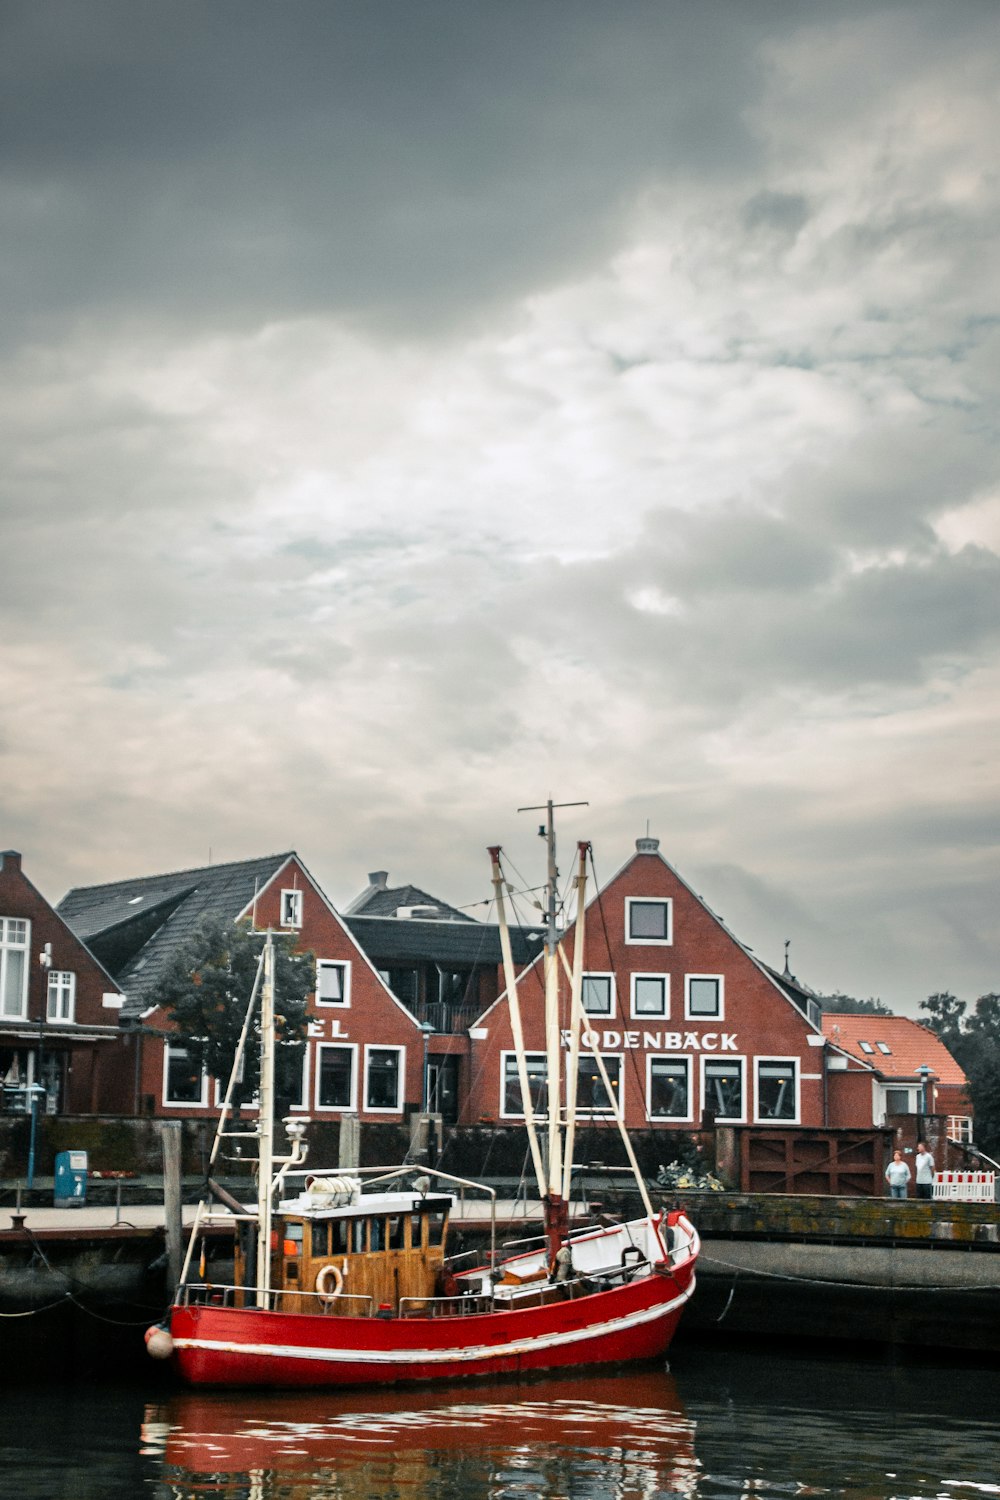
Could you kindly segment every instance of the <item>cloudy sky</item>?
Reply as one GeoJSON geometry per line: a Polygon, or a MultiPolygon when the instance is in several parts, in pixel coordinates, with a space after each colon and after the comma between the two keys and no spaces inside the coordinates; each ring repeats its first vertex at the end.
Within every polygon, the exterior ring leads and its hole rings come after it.
{"type": "Polygon", "coordinates": [[[296,848],[336,902],[346,903],[377,867],[462,905],[489,892],[486,844],[499,840],[529,879],[543,852],[521,803],[589,800],[561,818],[566,870],[573,840],[591,837],[599,878],[610,877],[648,826],[670,860],[759,955],[780,966],[785,938],[800,979],[908,1009],[940,987],[969,998],[998,987],[1000,494],[998,481],[1000,10],[991,0],[643,3],[579,0],[4,0],[0,9],[0,687],[0,839],[53,901],[71,886],[296,848]]]}

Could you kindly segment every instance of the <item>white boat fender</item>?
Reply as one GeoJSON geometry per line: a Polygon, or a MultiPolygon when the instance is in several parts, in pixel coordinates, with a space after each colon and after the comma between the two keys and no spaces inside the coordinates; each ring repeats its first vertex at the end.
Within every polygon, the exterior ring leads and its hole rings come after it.
{"type": "Polygon", "coordinates": [[[329,1305],[333,1299],[341,1295],[343,1290],[343,1276],[339,1267],[332,1263],[328,1263],[322,1267],[317,1274],[315,1284],[316,1290],[324,1305],[329,1305]]]}
{"type": "Polygon", "coordinates": [[[169,1358],[173,1352],[173,1340],[169,1330],[161,1325],[153,1325],[145,1331],[144,1338],[148,1354],[155,1359],[161,1360],[169,1358]]]}
{"type": "Polygon", "coordinates": [[[572,1253],[570,1248],[567,1244],[563,1244],[556,1253],[553,1264],[553,1279],[557,1282],[569,1281],[573,1275],[572,1253]]]}

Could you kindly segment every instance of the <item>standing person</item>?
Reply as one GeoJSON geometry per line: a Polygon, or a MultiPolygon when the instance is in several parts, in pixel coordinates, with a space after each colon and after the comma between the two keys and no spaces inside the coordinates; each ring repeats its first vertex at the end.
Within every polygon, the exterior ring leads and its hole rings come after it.
{"type": "Polygon", "coordinates": [[[910,1168],[904,1160],[902,1151],[897,1149],[894,1153],[893,1159],[886,1168],[885,1177],[889,1187],[889,1196],[893,1198],[907,1199],[907,1187],[911,1177],[910,1168]]]}
{"type": "Polygon", "coordinates": [[[935,1169],[934,1159],[925,1142],[921,1140],[917,1144],[917,1151],[914,1164],[915,1168],[915,1196],[920,1199],[931,1199],[933,1195],[933,1188],[935,1169]]]}

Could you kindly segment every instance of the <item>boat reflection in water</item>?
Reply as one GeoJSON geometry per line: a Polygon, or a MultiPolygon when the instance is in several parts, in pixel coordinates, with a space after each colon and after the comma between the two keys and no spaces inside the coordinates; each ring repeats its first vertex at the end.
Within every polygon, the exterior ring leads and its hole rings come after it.
{"type": "Polygon", "coordinates": [[[516,1491],[520,1495],[695,1495],[697,1484],[692,1424],[682,1411],[672,1378],[660,1370],[522,1383],[502,1383],[382,1393],[368,1389],[330,1393],[178,1394],[147,1408],[142,1433],[145,1454],[162,1460],[162,1481],[171,1500],[192,1500],[206,1495],[304,1500],[308,1497],[390,1495],[478,1497],[516,1491]]]}

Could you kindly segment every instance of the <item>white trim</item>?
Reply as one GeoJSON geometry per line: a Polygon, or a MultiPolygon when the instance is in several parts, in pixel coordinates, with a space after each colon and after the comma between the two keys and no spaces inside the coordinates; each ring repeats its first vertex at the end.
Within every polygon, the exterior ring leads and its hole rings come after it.
{"type": "Polygon", "coordinates": [[[357,1113],[358,1081],[358,1044],[349,1042],[318,1042],[315,1049],[314,1088],[315,1110],[330,1113],[357,1113]],[[322,1059],[320,1054],[326,1049],[335,1049],[352,1052],[350,1101],[345,1104],[324,1104],[320,1102],[319,1095],[322,1072],[322,1059]]]}
{"type": "Polygon", "coordinates": [[[180,1042],[165,1038],[162,1060],[161,1100],[163,1107],[173,1110],[180,1109],[205,1109],[209,1107],[208,1096],[208,1074],[203,1064],[201,1070],[201,1087],[200,1098],[196,1101],[179,1100],[168,1097],[167,1090],[170,1069],[169,1064],[171,1051],[183,1053],[187,1057],[190,1051],[180,1042]]]}
{"type": "Polygon", "coordinates": [[[351,1005],[351,961],[345,959],[316,957],[316,985],[314,1001],[317,1008],[349,1009],[351,1005]],[[334,999],[320,998],[320,967],[339,968],[343,971],[342,998],[338,1000],[334,999]]]}
{"type": "Polygon", "coordinates": [[[624,941],[626,945],[661,947],[673,945],[673,898],[656,895],[645,896],[625,897],[624,941]],[[631,907],[635,905],[658,905],[666,907],[667,922],[666,920],[667,934],[666,938],[659,938],[631,935],[631,907]]]}
{"type": "Polygon", "coordinates": [[[588,1019],[598,1019],[611,1020],[615,1018],[617,1013],[616,977],[614,971],[599,971],[589,970],[582,973],[581,1000],[584,1017],[588,1019]],[[608,980],[608,989],[609,1009],[605,1011],[592,1011],[583,1006],[583,988],[588,980],[604,980],[608,980]]]}
{"type": "Polygon", "coordinates": [[[0,1009],[0,1021],[22,1021],[28,1019],[28,1004],[31,952],[32,922],[30,918],[14,916],[0,916],[0,1006],[4,1003],[9,953],[19,953],[23,955],[21,992],[18,1010],[0,1009]],[[13,941],[8,936],[8,926],[14,923],[24,923],[24,941],[13,941]]]}
{"type": "Polygon", "coordinates": [[[300,888],[282,888],[280,892],[279,917],[279,925],[281,929],[301,930],[303,926],[304,910],[304,893],[300,888]]]}
{"type": "MultiPolygon", "coordinates": [[[[500,1052],[498,1117],[502,1119],[525,1120],[523,1107],[510,1112],[505,1108],[506,1100],[507,1058],[516,1059],[518,1053],[513,1049],[507,1049],[500,1052]]],[[[525,1053],[526,1064],[533,1060],[540,1060],[544,1064],[548,1062],[544,1051],[534,1049],[525,1053]]],[[[545,1114],[540,1116],[536,1113],[534,1117],[536,1121],[547,1118],[547,1108],[545,1114]]],[[[513,1083],[518,1084],[516,1074],[513,1083]]],[[[529,1072],[529,1086],[531,1076],[529,1072]]]]}
{"type": "Polygon", "coordinates": [[[696,1022],[725,1021],[725,975],[717,973],[692,973],[684,975],[684,1019],[696,1022]],[[690,1006],[690,984],[692,980],[711,980],[717,983],[718,1008],[715,1013],[700,1012],[692,1014],[690,1006]]]}
{"type": "Polygon", "coordinates": [[[757,1054],[753,1058],[754,1122],[761,1124],[791,1125],[801,1123],[801,1083],[800,1060],[793,1055],[785,1054],[781,1055],[757,1054]],[[793,1070],[794,1112],[791,1117],[762,1117],[760,1113],[760,1067],[762,1063],[786,1063],[791,1065],[793,1070]]]}
{"type": "Polygon", "coordinates": [[[635,971],[630,974],[630,1018],[634,1020],[647,1021],[662,1019],[669,1020],[671,1005],[671,974],[662,972],[635,971]],[[636,981],[645,979],[662,980],[664,1008],[661,1012],[640,1011],[636,1010],[636,981]]]}
{"type": "Polygon", "coordinates": [[[691,1123],[694,1119],[694,1081],[692,1064],[693,1058],[691,1054],[675,1053],[657,1053],[649,1052],[647,1056],[645,1105],[647,1121],[652,1124],[659,1123],[691,1123]],[[681,1062],[685,1067],[687,1082],[688,1112],[684,1115],[653,1114],[651,1107],[652,1077],[652,1064],[657,1061],[681,1062]]]}
{"type": "MultiPolygon", "coordinates": [[[[593,1049],[581,1050],[578,1059],[577,1098],[576,1111],[578,1118],[590,1121],[599,1120],[611,1120],[623,1118],[624,1104],[624,1053],[600,1053],[608,1074],[609,1083],[613,1082],[610,1064],[617,1064],[618,1097],[616,1102],[612,1093],[612,1109],[587,1109],[580,1104],[579,1081],[579,1069],[582,1064],[596,1055],[593,1049]]],[[[599,1084],[603,1088],[603,1080],[595,1066],[595,1072],[599,1084]]]]}
{"type": "Polygon", "coordinates": [[[75,971],[49,969],[47,975],[45,1003],[47,1023],[64,1024],[75,1024],[76,976],[75,971]],[[69,982],[64,985],[59,985],[56,990],[56,999],[61,1001],[63,989],[69,992],[65,1015],[58,1010],[54,1015],[51,1008],[53,982],[60,980],[69,982]]]}
{"type": "Polygon", "coordinates": [[[734,1055],[712,1055],[700,1054],[700,1107],[703,1115],[707,1107],[706,1099],[705,1075],[708,1066],[713,1065],[739,1063],[741,1067],[742,1087],[742,1114],[737,1117],[715,1115],[716,1123],[731,1124],[747,1124],[747,1111],[749,1084],[746,1054],[734,1055]]]}
{"type": "Polygon", "coordinates": [[[406,1050],[405,1046],[394,1044],[370,1044],[366,1043],[364,1047],[364,1062],[363,1111],[367,1114],[402,1114],[405,1097],[405,1082],[406,1050]],[[384,1052],[395,1052],[397,1056],[397,1103],[393,1106],[374,1106],[369,1103],[369,1078],[370,1054],[375,1051],[384,1052]]]}

